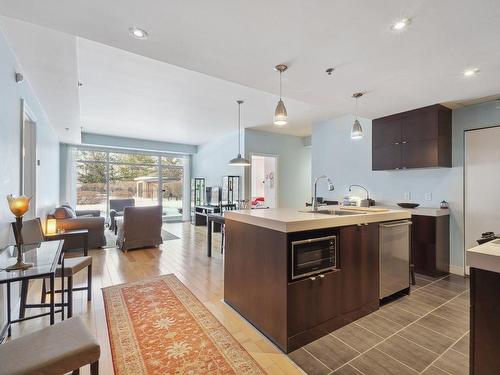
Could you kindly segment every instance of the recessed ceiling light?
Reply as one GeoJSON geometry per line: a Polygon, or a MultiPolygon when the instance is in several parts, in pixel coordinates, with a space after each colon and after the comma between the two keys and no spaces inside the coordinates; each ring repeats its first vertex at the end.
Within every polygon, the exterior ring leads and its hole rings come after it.
{"type": "Polygon", "coordinates": [[[410,24],[411,20],[409,18],[406,18],[399,20],[392,25],[391,28],[394,31],[400,31],[404,29],[410,24]]]}
{"type": "Polygon", "coordinates": [[[480,71],[478,68],[471,68],[464,70],[463,74],[465,77],[469,77],[477,75],[480,71]]]}
{"type": "Polygon", "coordinates": [[[130,35],[137,39],[146,39],[148,38],[148,34],[145,30],[135,27],[130,27],[129,29],[130,35]]]}

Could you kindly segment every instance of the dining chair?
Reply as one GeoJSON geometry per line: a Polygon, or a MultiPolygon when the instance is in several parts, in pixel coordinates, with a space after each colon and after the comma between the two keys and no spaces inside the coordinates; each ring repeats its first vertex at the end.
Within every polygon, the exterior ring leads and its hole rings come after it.
{"type": "MultiPolygon", "coordinates": [[[[84,256],[82,257],[65,258],[64,263],[64,275],[67,279],[67,286],[64,290],[68,297],[67,301],[64,305],[68,307],[68,317],[72,317],[73,307],[73,291],[87,290],[87,298],[90,302],[92,293],[91,289],[92,271],[92,256],[84,256]],[[73,288],[73,276],[84,268],[87,268],[87,287],[73,288]]],[[[22,235],[23,245],[28,246],[38,246],[39,243],[45,241],[45,237],[43,231],[40,219],[36,219],[24,221],[21,231],[22,235]]],[[[21,282],[21,296],[19,312],[19,318],[24,318],[26,310],[29,306],[26,302],[28,293],[29,281],[28,280],[21,282]]],[[[42,288],[41,303],[46,303],[46,294],[50,293],[50,290],[47,291],[45,279],[42,280],[42,288]]],[[[56,269],[56,277],[61,277],[62,271],[62,266],[58,265],[56,269]]],[[[55,293],[62,293],[62,290],[54,290],[55,293]]]]}
{"type": "MultiPolygon", "coordinates": [[[[220,251],[222,255],[224,250],[225,244],[225,224],[221,224],[221,247],[220,251]]],[[[230,210],[228,211],[236,210],[237,208],[236,204],[229,204],[223,208],[221,205],[221,213],[223,216],[223,212],[230,210]]]]}

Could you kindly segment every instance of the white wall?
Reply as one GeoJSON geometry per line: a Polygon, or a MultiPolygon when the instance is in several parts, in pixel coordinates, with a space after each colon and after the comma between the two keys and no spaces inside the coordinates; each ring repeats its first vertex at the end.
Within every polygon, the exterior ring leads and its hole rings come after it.
{"type": "MultiPolygon", "coordinates": [[[[48,121],[44,112],[30,86],[27,77],[20,83],[15,82],[14,75],[20,68],[12,52],[4,35],[0,29],[0,167],[0,248],[11,243],[10,223],[14,220],[6,201],[7,194],[19,194],[20,190],[21,98],[24,98],[37,119],[37,157],[40,161],[38,187],[37,216],[44,218],[46,213],[57,205],[59,194],[59,148],[58,139],[48,121]]],[[[1,310],[0,315],[0,326],[4,323],[3,315],[5,308],[5,302],[0,289],[1,310]]]]}
{"type": "MultiPolygon", "coordinates": [[[[303,138],[288,135],[259,131],[247,128],[245,131],[245,151],[247,155],[254,154],[278,155],[278,207],[292,207],[303,208],[306,202],[310,202],[311,192],[311,153],[310,148],[304,146],[303,138]]],[[[250,181],[249,175],[250,168],[245,172],[248,174],[247,181],[250,181]]]]}
{"type": "MultiPolygon", "coordinates": [[[[424,206],[437,207],[442,199],[450,203],[450,226],[451,258],[452,271],[460,272],[464,265],[463,194],[463,142],[464,130],[500,124],[500,111],[493,102],[456,109],[452,114],[452,168],[423,169],[400,171],[371,171],[371,120],[360,119],[364,132],[364,137],[360,140],[350,140],[350,132],[354,118],[350,115],[317,124],[313,127],[312,142],[312,176],[326,174],[331,178],[335,186],[335,191],[328,192],[326,186],[322,184],[318,187],[318,195],[340,200],[346,193],[349,184],[360,184],[367,187],[372,197],[380,204],[394,204],[405,200],[404,192],[411,192],[411,200],[424,206]],[[424,198],[426,193],[432,193],[432,200],[427,202],[424,198]]],[[[490,198],[485,194],[485,200],[490,198]]]]}

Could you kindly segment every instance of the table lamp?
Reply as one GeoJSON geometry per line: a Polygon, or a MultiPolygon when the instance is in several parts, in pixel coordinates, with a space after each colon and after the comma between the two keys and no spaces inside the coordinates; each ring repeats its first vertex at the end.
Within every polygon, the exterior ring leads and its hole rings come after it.
{"type": "Polygon", "coordinates": [[[57,230],[57,220],[55,219],[47,219],[46,226],[46,232],[49,236],[50,235],[56,234],[57,230]]]}
{"type": "Polygon", "coordinates": [[[25,270],[33,266],[32,264],[26,263],[23,260],[22,243],[23,245],[22,232],[22,220],[24,215],[29,209],[31,198],[23,196],[15,197],[11,195],[8,195],[7,198],[10,210],[14,215],[16,217],[16,221],[13,226],[16,236],[17,258],[17,262],[13,265],[6,268],[7,271],[20,270],[25,270]]]}

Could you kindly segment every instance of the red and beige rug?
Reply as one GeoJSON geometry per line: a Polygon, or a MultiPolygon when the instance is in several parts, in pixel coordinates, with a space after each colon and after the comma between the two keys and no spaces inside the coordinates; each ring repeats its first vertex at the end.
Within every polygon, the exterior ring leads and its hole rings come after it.
{"type": "Polygon", "coordinates": [[[205,307],[173,274],[150,279],[104,288],[103,293],[114,367],[116,375],[169,374],[260,374],[265,373],[249,354],[205,307]]]}

